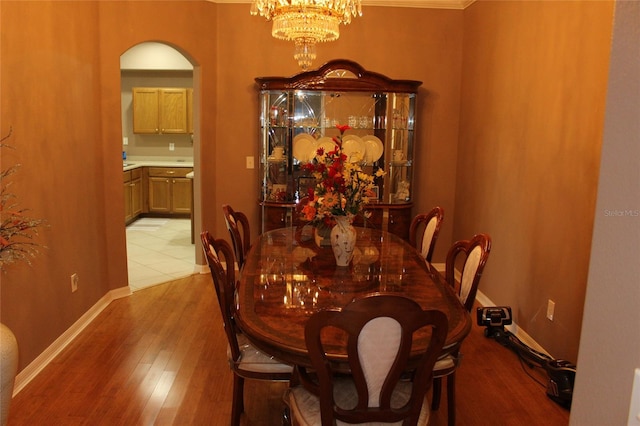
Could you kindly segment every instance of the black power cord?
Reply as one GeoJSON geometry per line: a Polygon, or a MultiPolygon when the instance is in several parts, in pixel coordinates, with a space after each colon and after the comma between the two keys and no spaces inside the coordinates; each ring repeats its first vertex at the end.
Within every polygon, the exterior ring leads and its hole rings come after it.
{"type": "Polygon", "coordinates": [[[519,338],[503,327],[511,323],[511,307],[500,307],[486,308],[478,308],[477,315],[478,325],[487,327],[484,332],[486,338],[493,338],[499,343],[515,352],[519,359],[523,370],[535,381],[546,389],[547,396],[560,405],[568,409],[571,407],[572,394],[576,371],[576,366],[568,361],[554,359],[548,355],[532,348],[523,343],[519,338]],[[525,364],[531,369],[536,367],[545,371],[548,377],[546,385],[537,379],[524,368],[525,364]]]}

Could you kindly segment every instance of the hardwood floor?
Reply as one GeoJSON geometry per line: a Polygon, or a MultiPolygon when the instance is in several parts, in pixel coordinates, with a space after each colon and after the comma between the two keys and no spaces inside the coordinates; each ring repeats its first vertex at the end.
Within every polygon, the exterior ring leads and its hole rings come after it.
{"type": "MultiPolygon", "coordinates": [[[[76,340],[13,399],[8,425],[228,425],[230,419],[232,376],[226,362],[226,343],[210,275],[196,275],[139,291],[126,298],[113,301],[76,340]]],[[[547,398],[544,387],[528,376],[514,353],[482,335],[483,329],[476,325],[462,347],[464,357],[457,374],[457,425],[568,425],[569,412],[547,398]]],[[[247,380],[245,384],[245,412],[242,425],[275,426],[281,424],[282,395],[287,383],[258,382],[247,380]]],[[[447,425],[445,388],[440,409],[432,414],[431,426],[447,425]]],[[[546,375],[537,373],[537,380],[544,382],[546,375]]]]}

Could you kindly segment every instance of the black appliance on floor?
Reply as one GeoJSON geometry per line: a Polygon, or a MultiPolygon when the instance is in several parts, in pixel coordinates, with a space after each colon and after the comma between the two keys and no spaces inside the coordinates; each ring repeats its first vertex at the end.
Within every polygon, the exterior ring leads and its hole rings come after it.
{"type": "Polygon", "coordinates": [[[477,307],[477,325],[486,327],[484,333],[486,337],[493,338],[502,345],[511,349],[525,362],[531,367],[536,365],[544,369],[548,376],[546,391],[548,397],[565,408],[570,409],[576,370],[576,366],[569,361],[552,358],[546,354],[535,350],[524,344],[517,336],[505,329],[505,325],[512,324],[512,316],[511,307],[477,307]]]}

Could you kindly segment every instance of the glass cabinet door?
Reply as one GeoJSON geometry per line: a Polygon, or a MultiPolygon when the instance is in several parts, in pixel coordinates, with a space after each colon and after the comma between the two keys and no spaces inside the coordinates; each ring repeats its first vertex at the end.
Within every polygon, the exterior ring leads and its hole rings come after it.
{"type": "Polygon", "coordinates": [[[261,137],[260,168],[262,179],[261,201],[288,202],[294,200],[288,189],[291,174],[290,147],[290,132],[288,108],[290,103],[287,92],[275,91],[277,92],[266,92],[261,95],[261,137]]]}
{"type": "Polygon", "coordinates": [[[385,158],[387,177],[383,201],[391,204],[411,202],[411,191],[414,144],[414,120],[415,94],[391,94],[387,114],[390,122],[388,134],[389,138],[385,158]]]}

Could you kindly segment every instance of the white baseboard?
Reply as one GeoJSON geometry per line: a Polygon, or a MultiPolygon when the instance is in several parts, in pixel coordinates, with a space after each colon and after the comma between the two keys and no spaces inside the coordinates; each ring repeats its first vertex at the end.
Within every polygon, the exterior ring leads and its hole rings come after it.
{"type": "Polygon", "coordinates": [[[194,269],[194,273],[197,274],[205,274],[209,273],[209,269],[208,265],[205,265],[195,264],[194,269]]]}
{"type": "MultiPolygon", "coordinates": [[[[526,345],[535,350],[550,356],[552,356],[529,335],[515,323],[505,327],[526,345]]],[[[498,306],[479,290],[477,291],[476,300],[481,306],[498,306]]],[[[433,266],[440,272],[444,274],[446,267],[445,263],[434,263],[433,266]]],[[[460,273],[456,268],[455,272],[455,276],[459,281],[460,273]]],[[[475,319],[473,311],[471,316],[475,319]]]]}
{"type": "Polygon", "coordinates": [[[127,286],[112,290],[106,294],[48,347],[44,351],[16,376],[14,387],[13,397],[17,394],[34,378],[69,344],[110,304],[114,300],[131,295],[131,289],[127,286]]]}

